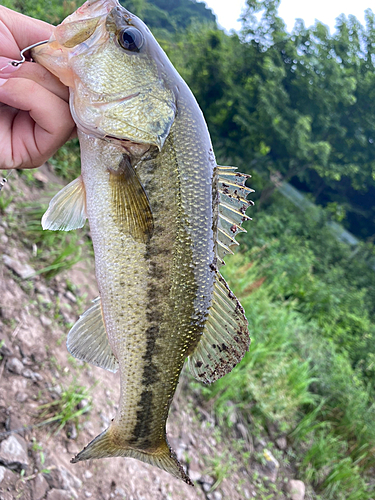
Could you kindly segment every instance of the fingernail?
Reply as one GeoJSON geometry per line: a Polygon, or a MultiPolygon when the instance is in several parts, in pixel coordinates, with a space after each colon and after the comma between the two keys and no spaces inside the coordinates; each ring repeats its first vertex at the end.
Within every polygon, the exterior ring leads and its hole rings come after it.
{"type": "Polygon", "coordinates": [[[0,86],[4,85],[4,84],[9,80],[5,79],[0,78],[0,86]]]}

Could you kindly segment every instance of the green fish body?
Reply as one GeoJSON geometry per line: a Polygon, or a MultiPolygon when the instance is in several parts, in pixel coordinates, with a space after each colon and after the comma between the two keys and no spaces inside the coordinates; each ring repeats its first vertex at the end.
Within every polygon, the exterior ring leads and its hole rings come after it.
{"type": "Polygon", "coordinates": [[[55,74],[69,87],[72,114],[77,124],[81,149],[82,174],[53,198],[42,222],[45,229],[68,230],[82,227],[88,217],[94,247],[96,272],[100,296],[71,329],[67,342],[68,350],[76,357],[108,370],[120,372],[121,396],[118,411],[109,428],[91,442],[72,461],[116,456],[133,457],[161,468],[192,484],[166,440],[166,422],[181,370],[186,359],[194,376],[205,383],[210,383],[229,372],[242,358],[250,344],[246,319],[241,306],[220,274],[219,268],[241,228],[249,202],[245,199],[251,190],[244,186],[247,176],[237,173],[233,167],[217,167],[206,123],[194,97],[145,25],[114,0],[93,0],[86,3],[57,27],[49,43],[34,50],[33,57],[55,74]]]}

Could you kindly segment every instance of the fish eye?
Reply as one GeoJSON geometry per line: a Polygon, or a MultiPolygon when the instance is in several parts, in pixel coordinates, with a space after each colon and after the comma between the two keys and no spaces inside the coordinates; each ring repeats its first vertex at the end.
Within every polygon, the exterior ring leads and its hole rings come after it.
{"type": "Polygon", "coordinates": [[[131,26],[124,29],[120,31],[118,39],[120,44],[124,49],[135,52],[138,52],[141,48],[144,42],[144,38],[141,32],[136,28],[131,26]]]}

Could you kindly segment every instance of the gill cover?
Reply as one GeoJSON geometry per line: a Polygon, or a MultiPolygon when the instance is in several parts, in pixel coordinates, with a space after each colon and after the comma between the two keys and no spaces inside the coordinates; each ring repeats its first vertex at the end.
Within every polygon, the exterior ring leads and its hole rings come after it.
{"type": "Polygon", "coordinates": [[[72,115],[79,129],[89,135],[101,138],[112,138],[156,146],[161,149],[173,123],[176,111],[176,98],[174,89],[169,83],[169,75],[173,68],[167,57],[143,22],[124,8],[115,0],[95,1],[87,2],[55,29],[48,44],[33,49],[33,58],[52,72],[66,85],[70,87],[70,104],[72,115]]]}

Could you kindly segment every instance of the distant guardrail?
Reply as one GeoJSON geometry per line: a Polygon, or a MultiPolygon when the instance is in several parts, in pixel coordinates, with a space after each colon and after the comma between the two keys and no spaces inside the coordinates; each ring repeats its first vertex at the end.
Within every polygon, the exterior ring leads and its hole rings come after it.
{"type": "MultiPolygon", "coordinates": [[[[296,206],[302,210],[311,210],[312,212],[318,208],[316,205],[309,200],[295,188],[290,184],[286,182],[278,182],[274,184],[276,184],[278,189],[280,193],[288,199],[296,206]]],[[[337,239],[351,246],[355,246],[359,244],[360,240],[347,230],[341,225],[337,223],[332,221],[328,221],[327,224],[332,230],[337,239]]]]}

